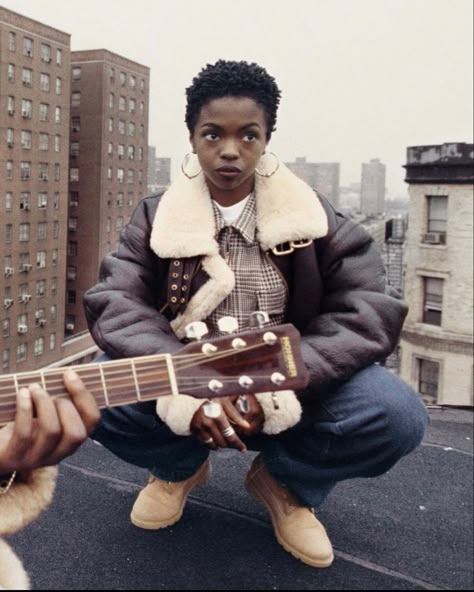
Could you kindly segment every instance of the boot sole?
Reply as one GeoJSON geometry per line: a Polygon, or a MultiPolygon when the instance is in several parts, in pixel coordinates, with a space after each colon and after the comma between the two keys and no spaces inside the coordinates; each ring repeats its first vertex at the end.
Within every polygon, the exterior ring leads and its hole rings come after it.
{"type": "Polygon", "coordinates": [[[326,568],[331,566],[334,560],[334,554],[329,559],[323,560],[316,560],[306,555],[295,549],[286,543],[279,532],[273,512],[267,504],[265,498],[257,491],[253,487],[247,480],[245,486],[250,495],[265,506],[269,512],[271,519],[275,535],[278,542],[287,552],[297,559],[308,565],[318,568],[326,568]]]}
{"type": "Polygon", "coordinates": [[[204,471],[202,475],[195,482],[184,497],[182,504],[177,514],[165,521],[144,521],[134,517],[133,512],[130,516],[130,519],[133,525],[139,528],[149,530],[158,530],[166,528],[175,524],[180,520],[183,514],[185,504],[190,493],[195,487],[206,484],[210,479],[212,470],[210,463],[208,466],[208,470],[204,471]]]}

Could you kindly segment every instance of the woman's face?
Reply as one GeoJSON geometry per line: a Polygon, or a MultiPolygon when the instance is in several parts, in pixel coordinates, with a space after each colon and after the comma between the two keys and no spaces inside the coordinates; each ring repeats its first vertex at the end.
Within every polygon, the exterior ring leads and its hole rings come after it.
{"type": "Polygon", "coordinates": [[[248,195],[253,189],[255,168],[267,145],[267,127],[264,109],[251,98],[226,96],[222,98],[214,99],[202,107],[190,138],[193,150],[197,155],[212,197],[223,205],[233,205],[248,195]]]}

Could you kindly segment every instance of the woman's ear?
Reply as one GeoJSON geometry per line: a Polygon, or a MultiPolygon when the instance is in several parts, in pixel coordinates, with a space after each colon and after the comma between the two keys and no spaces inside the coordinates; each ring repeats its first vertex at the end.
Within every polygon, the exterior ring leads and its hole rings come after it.
{"type": "Polygon", "coordinates": [[[194,154],[196,153],[193,137],[193,135],[191,132],[189,136],[189,140],[191,147],[193,155],[194,154]]]}

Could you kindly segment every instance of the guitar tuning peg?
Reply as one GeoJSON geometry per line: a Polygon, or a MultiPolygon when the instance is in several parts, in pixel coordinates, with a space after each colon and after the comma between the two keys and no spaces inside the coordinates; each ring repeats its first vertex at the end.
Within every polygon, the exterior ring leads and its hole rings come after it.
{"type": "Polygon", "coordinates": [[[204,322],[200,321],[196,321],[188,324],[185,328],[185,334],[188,339],[196,341],[200,341],[202,337],[208,333],[208,327],[204,322]]]}
{"type": "Polygon", "coordinates": [[[257,327],[262,328],[265,324],[269,322],[269,316],[267,312],[263,311],[255,311],[250,314],[250,326],[253,327],[257,327]]]}
{"type": "Polygon", "coordinates": [[[217,321],[218,327],[221,332],[230,334],[234,333],[238,331],[238,323],[237,319],[231,316],[224,316],[217,321]]]}

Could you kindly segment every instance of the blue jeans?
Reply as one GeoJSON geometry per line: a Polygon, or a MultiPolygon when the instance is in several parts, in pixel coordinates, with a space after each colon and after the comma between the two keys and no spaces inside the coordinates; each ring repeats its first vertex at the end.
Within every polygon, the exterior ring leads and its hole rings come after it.
{"type": "MultiPolygon", "coordinates": [[[[420,396],[403,381],[380,366],[374,365],[357,373],[339,388],[325,396],[315,392],[318,404],[305,409],[301,421],[294,427],[276,436],[259,435],[245,440],[249,449],[261,451],[266,468],[279,481],[285,484],[304,506],[319,507],[336,484],[345,479],[360,477],[374,477],[385,473],[402,457],[416,448],[422,440],[428,421],[428,416],[420,396]]],[[[92,436],[120,458],[135,465],[146,468],[158,479],[168,481],[181,481],[193,475],[207,458],[210,451],[192,436],[186,437],[176,436],[156,415],[154,401],[103,410],[101,422],[92,436]]]]}

